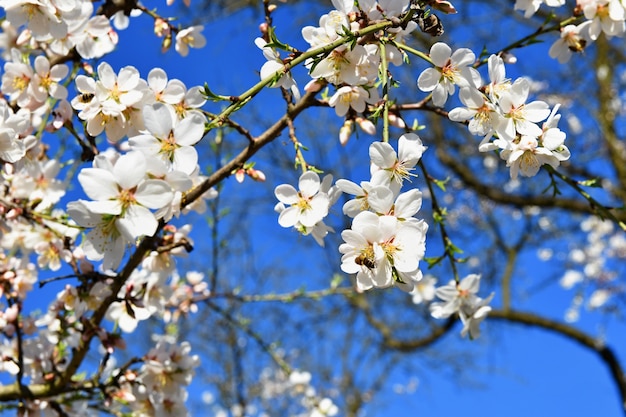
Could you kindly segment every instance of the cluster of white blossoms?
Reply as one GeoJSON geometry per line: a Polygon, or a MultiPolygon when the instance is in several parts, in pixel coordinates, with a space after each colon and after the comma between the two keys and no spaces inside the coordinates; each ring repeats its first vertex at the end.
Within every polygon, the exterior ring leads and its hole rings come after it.
{"type": "Polygon", "coordinates": [[[108,17],[101,15],[94,15],[94,7],[92,2],[88,0],[65,0],[61,1],[45,0],[0,0],[0,6],[6,11],[6,21],[15,29],[12,31],[5,27],[5,33],[15,33],[15,38],[8,40],[9,44],[36,49],[44,49],[59,57],[67,56],[74,47],[79,55],[85,59],[99,58],[112,51],[117,43],[117,35],[111,26],[108,17]],[[25,26],[23,30],[16,32],[21,26],[25,26]]]}
{"type": "MultiPolygon", "coordinates": [[[[121,335],[107,332],[104,328],[97,328],[96,333],[102,347],[109,355],[105,361],[104,377],[115,381],[108,389],[110,411],[126,412],[128,406],[135,412],[144,415],[185,415],[186,386],[190,383],[194,370],[199,364],[198,356],[190,354],[190,347],[187,342],[177,343],[172,336],[160,338],[155,347],[144,356],[137,366],[126,366],[122,369],[117,367],[116,350],[125,348],[126,343],[121,335]]],[[[25,328],[25,336],[20,347],[24,365],[21,369],[30,382],[43,384],[53,373],[63,371],[68,364],[68,350],[58,348],[59,344],[68,349],[77,349],[85,333],[95,330],[88,325],[90,311],[98,307],[111,293],[111,278],[106,278],[91,284],[77,286],[67,285],[58,294],[45,313],[36,320],[25,316],[19,324],[25,328]]],[[[203,294],[207,285],[202,285],[202,274],[192,273],[184,280],[174,277],[168,282],[168,272],[143,268],[135,271],[118,297],[119,301],[113,302],[107,312],[107,318],[115,322],[125,332],[132,332],[140,321],[152,317],[164,317],[169,310],[178,311],[180,299],[203,294]],[[180,291],[188,294],[181,297],[180,291]]],[[[9,342],[5,339],[0,348],[3,357],[0,367],[14,376],[19,369],[11,358],[17,357],[18,343],[14,338],[9,342]]],[[[87,402],[78,401],[66,404],[62,408],[70,415],[97,416],[98,412],[87,407],[87,402]]],[[[26,407],[33,413],[52,409],[49,401],[28,401],[26,407]]],[[[9,310],[0,316],[0,321],[5,321],[4,334],[9,334],[15,318],[9,310]]]]}
{"type": "Polygon", "coordinates": [[[190,354],[191,350],[189,343],[185,342],[178,344],[164,337],[142,358],[143,363],[140,369],[132,373],[126,372],[121,379],[120,389],[114,394],[126,400],[134,415],[143,415],[184,416],[188,414],[185,404],[188,394],[186,388],[191,382],[196,368],[200,363],[199,356],[190,354]]]}
{"type": "Polygon", "coordinates": [[[318,175],[310,170],[300,176],[299,191],[287,183],[276,187],[275,193],[280,202],[277,207],[280,213],[279,224],[284,227],[294,227],[305,235],[310,233],[323,245],[323,238],[331,229],[322,221],[327,215],[330,207],[337,199],[341,191],[356,196],[342,207],[345,214],[353,218],[351,229],[341,232],[345,243],[338,248],[343,255],[341,268],[344,272],[356,274],[356,286],[361,291],[376,287],[388,287],[395,284],[409,293],[422,276],[418,264],[424,255],[425,245],[426,223],[413,217],[420,210],[422,193],[416,189],[401,193],[402,183],[410,177],[425,148],[416,134],[405,134],[398,141],[398,154],[389,143],[375,142],[370,147],[372,178],[358,185],[348,180],[339,179],[334,187],[329,186],[332,179],[329,175],[321,183],[318,175]]]}
{"type": "MultiPolygon", "coordinates": [[[[167,221],[181,212],[180,201],[183,194],[203,179],[199,174],[198,155],[194,145],[203,138],[206,118],[199,109],[206,101],[198,87],[189,89],[179,80],[168,80],[166,73],[160,68],[153,69],[145,82],[134,67],[123,67],[117,76],[106,62],[98,66],[98,80],[81,74],[75,79],[79,94],[72,101],[72,106],[79,111],[78,117],[85,120],[88,133],[94,136],[104,132],[110,142],[117,142],[127,135],[126,153],[121,155],[114,151],[96,156],[92,168],[84,168],[77,177],[85,192],[93,201],[81,200],[68,204],[68,213],[79,225],[90,229],[83,242],[86,256],[91,260],[103,260],[104,269],[114,269],[119,265],[126,247],[133,244],[140,236],[151,236],[156,232],[159,219],[167,221]]],[[[211,199],[217,194],[212,190],[204,196],[211,199]]],[[[195,204],[194,209],[203,211],[202,204],[195,204]]]]}
{"type": "MultiPolygon", "coordinates": [[[[198,109],[205,104],[206,100],[201,93],[201,87],[188,88],[178,79],[168,80],[166,73],[160,68],[153,69],[149,74],[147,80],[143,80],[137,70],[131,66],[124,67],[116,74],[108,63],[104,62],[97,67],[97,80],[90,76],[80,75],[76,77],[76,86],[79,93],[71,102],[73,108],[79,111],[78,116],[87,123],[87,132],[95,137],[104,131],[109,142],[117,142],[125,136],[136,136],[144,132],[144,128],[157,134],[169,134],[177,123],[189,117],[186,126],[193,124],[203,127],[206,119],[198,109]],[[172,115],[163,114],[166,108],[172,115]],[[143,113],[147,108],[148,114],[143,113]],[[160,126],[170,120],[168,124],[160,126]],[[169,131],[164,131],[169,127],[169,131]]],[[[176,138],[162,137],[158,139],[163,149],[167,138],[170,143],[164,158],[173,160],[175,155],[174,151],[178,146],[187,144],[180,143],[180,135],[176,138]]],[[[144,141],[138,146],[144,148],[149,147],[144,141]]],[[[194,131],[193,137],[196,142],[200,139],[194,131]]],[[[195,167],[195,162],[191,162],[191,167],[195,167]]]]}
{"type": "Polygon", "coordinates": [[[583,245],[576,245],[572,243],[568,248],[568,260],[572,267],[564,272],[559,284],[565,289],[576,289],[576,294],[573,299],[570,307],[566,310],[565,319],[570,322],[579,320],[581,307],[585,306],[589,310],[598,309],[611,304],[611,300],[624,295],[624,288],[616,281],[624,272],[624,259],[626,259],[626,238],[622,230],[616,229],[613,224],[594,216],[583,220],[580,225],[581,232],[586,233],[586,240],[583,245]]]}
{"type": "Polygon", "coordinates": [[[287,395],[293,399],[293,406],[299,405],[301,410],[294,410],[291,415],[294,417],[331,417],[338,414],[338,408],[333,402],[331,398],[320,396],[312,383],[312,376],[309,372],[297,370],[293,370],[287,375],[282,370],[278,371],[271,368],[265,368],[260,375],[260,385],[262,388],[261,397],[265,400],[270,400],[274,398],[279,398],[287,395]]]}
{"type": "MultiPolygon", "coordinates": [[[[464,107],[458,107],[451,110],[448,115],[451,121],[467,122],[470,133],[484,137],[479,145],[479,152],[499,151],[500,156],[510,168],[511,178],[517,178],[518,174],[529,177],[537,174],[541,166],[546,164],[555,168],[570,157],[570,152],[564,144],[566,134],[557,127],[560,115],[556,114],[558,105],[551,110],[548,104],[542,101],[528,102],[531,84],[527,78],[521,77],[512,82],[506,78],[504,63],[501,57],[493,55],[488,58],[489,83],[483,85],[478,76],[473,83],[462,77],[463,83],[455,83],[460,86],[459,97],[464,107]]],[[[443,75],[439,83],[445,83],[443,75]]]]}
{"type": "Polygon", "coordinates": [[[342,232],[341,236],[345,242],[339,247],[339,251],[343,254],[341,268],[345,273],[356,274],[356,287],[360,292],[375,287],[383,288],[395,285],[407,292],[413,291],[415,285],[423,277],[418,265],[425,252],[425,239],[428,226],[425,222],[414,217],[421,208],[423,194],[416,188],[401,193],[402,184],[413,175],[412,171],[426,149],[417,135],[410,133],[401,136],[398,142],[398,154],[390,144],[383,142],[375,142],[370,145],[369,151],[371,162],[371,179],[358,185],[348,180],[337,180],[337,187],[354,198],[344,204],[343,213],[353,218],[351,228],[342,232]]]}
{"type": "MultiPolygon", "coordinates": [[[[365,39],[351,45],[345,44],[336,48],[322,59],[308,59],[307,64],[313,80],[305,89],[313,88],[320,79],[335,86],[335,91],[328,101],[329,106],[334,108],[338,116],[346,118],[346,128],[351,130],[354,120],[368,134],[375,134],[375,125],[369,120],[361,116],[369,105],[374,105],[381,99],[376,84],[382,59],[381,54],[384,50],[386,61],[396,66],[402,65],[404,56],[394,42],[402,43],[404,38],[417,28],[417,22],[409,21],[404,29],[400,28],[388,32],[389,40],[382,49],[380,41],[374,38],[369,41],[365,39]]],[[[352,1],[332,0],[335,9],[319,18],[319,27],[307,26],[302,29],[302,36],[310,46],[310,50],[325,46],[346,35],[346,30],[355,31],[364,26],[385,19],[399,18],[408,9],[409,1],[386,0],[376,1],[359,1],[359,10],[352,1]]],[[[340,136],[342,144],[346,142],[350,132],[343,132],[340,136]]],[[[401,121],[393,119],[402,128],[401,121]]]]}
{"type": "MultiPolygon", "coordinates": [[[[132,415],[153,416],[183,416],[188,415],[185,404],[188,394],[186,387],[191,381],[199,362],[198,355],[190,355],[190,345],[186,342],[178,344],[166,337],[158,337],[156,344],[148,353],[141,358],[143,365],[137,369],[112,369],[116,364],[112,358],[105,372],[110,379],[115,381],[114,386],[107,393],[107,411],[113,414],[124,415],[130,410],[132,415]]],[[[94,417],[99,416],[100,412],[92,408],[87,400],[75,399],[77,400],[60,403],[50,400],[26,400],[24,406],[28,415],[58,415],[77,416],[94,417]]],[[[40,362],[41,367],[51,366],[45,362],[40,362]]],[[[46,347],[52,350],[56,341],[46,347]]],[[[40,374],[42,369],[36,369],[40,374]]]]}
{"type": "MultiPolygon", "coordinates": [[[[276,187],[275,194],[279,201],[275,209],[280,213],[278,221],[282,227],[294,227],[303,234],[312,234],[320,244],[331,229],[323,221],[339,195],[338,191],[355,196],[343,205],[343,213],[353,219],[351,227],[340,234],[345,242],[338,247],[342,255],[341,270],[355,276],[355,285],[358,291],[396,286],[412,294],[416,303],[433,300],[436,279],[430,277],[424,282],[419,265],[425,254],[425,241],[428,225],[415,217],[422,206],[422,193],[416,188],[402,192],[403,182],[413,176],[413,170],[426,148],[416,134],[408,133],[401,136],[398,142],[398,152],[387,142],[375,142],[370,145],[371,179],[357,184],[346,179],[339,179],[332,188],[330,175],[321,182],[318,175],[310,170],[300,176],[299,191],[287,183],[276,187]]],[[[354,120],[361,120],[368,107],[377,103],[380,98],[377,88],[382,60],[397,66],[403,63],[403,53],[394,42],[403,43],[403,38],[418,27],[417,21],[409,20],[404,27],[388,31],[389,41],[382,47],[377,38],[361,39],[350,45],[342,45],[318,58],[310,58],[306,64],[313,81],[304,89],[311,90],[324,82],[336,87],[328,102],[338,116],[347,119],[340,133],[341,143],[345,143],[354,120]]],[[[371,23],[386,18],[400,18],[408,9],[409,1],[360,1],[356,7],[353,1],[332,0],[336,9],[320,17],[319,26],[307,26],[301,31],[311,50],[326,46],[363,27],[364,22],[371,23]]],[[[478,89],[481,81],[479,73],[471,65],[475,63],[475,55],[467,48],[452,53],[451,48],[443,43],[436,43],[431,50],[430,56],[435,68],[428,69],[418,78],[418,86],[425,91],[432,91],[433,104],[443,106],[456,87],[478,89]]],[[[295,83],[289,74],[284,72],[284,65],[276,51],[267,46],[265,41],[258,39],[256,45],[262,48],[268,61],[262,68],[262,78],[279,77],[274,86],[295,89],[295,83]]],[[[469,314],[469,307],[452,311],[449,315],[458,312],[464,322],[472,323],[474,311],[469,314]]],[[[453,13],[454,9],[448,2],[436,2],[443,10],[453,13]]],[[[375,134],[374,124],[364,130],[375,134]]],[[[477,334],[477,321],[471,327],[473,333],[477,334]]],[[[362,128],[368,124],[359,122],[362,128]]],[[[480,313],[489,311],[481,308],[480,313]]]]}
{"type": "MultiPolygon", "coordinates": [[[[581,52],[590,44],[597,39],[602,32],[609,37],[618,36],[623,36],[626,31],[626,4],[621,0],[576,0],[574,14],[578,16],[584,16],[585,20],[577,25],[572,24],[561,27],[561,37],[554,42],[549,51],[549,55],[562,63],[568,62],[573,54],[581,52]]],[[[566,5],[566,0],[516,0],[515,9],[524,11],[524,17],[529,18],[535,14],[542,4],[552,7],[560,7],[566,5]]]]}
{"type": "MultiPolygon", "coordinates": [[[[4,336],[0,345],[0,368],[29,384],[47,384],[67,368],[73,353],[86,338],[96,337],[107,354],[106,365],[114,370],[113,352],[126,346],[120,332],[132,333],[140,321],[156,316],[168,323],[197,310],[196,300],[209,294],[201,273],[178,275],[175,259],[192,246],[188,226],[162,225],[185,210],[204,211],[206,199],[217,195],[214,189],[182,209],[182,194],[207,178],[201,175],[195,145],[204,137],[206,118],[200,109],[206,101],[199,87],[187,88],[181,80],[169,80],[164,70],[155,67],[144,81],[134,67],[126,66],[117,72],[103,60],[94,71],[85,60],[72,71],[61,61],[101,58],[113,50],[118,41],[109,19],[86,0],[0,0],[5,15],[1,24],[0,47],[4,61],[0,90],[0,159],[2,163],[0,205],[0,290],[4,299],[0,316],[4,336]],[[45,311],[31,314],[19,310],[39,279],[41,270],[60,271],[64,266],[83,279],[65,287],[45,311]],[[172,249],[151,252],[119,291],[116,301],[111,302],[112,271],[119,267],[122,259],[141,237],[158,234],[156,242],[172,249]],[[70,137],[75,137],[83,152],[83,161],[67,160],[52,159],[47,152],[59,147],[46,132],[60,132],[68,149],[70,137]],[[70,201],[64,210],[69,167],[88,198],[70,201]],[[102,303],[108,303],[104,322],[88,325],[102,303]],[[116,147],[98,153],[101,135],[116,147]],[[77,95],[70,101],[68,90],[77,90],[77,95]],[[96,155],[89,166],[81,164],[96,155]],[[78,127],[82,121],[85,133],[78,127]]],[[[185,415],[186,386],[189,382],[198,358],[190,355],[188,343],[162,342],[135,367],[126,366],[127,373],[100,380],[101,374],[93,374],[94,380],[120,388],[118,392],[109,392],[111,404],[122,415],[131,403],[145,415],[185,415]]],[[[26,414],[63,412],[67,415],[98,415],[88,401],[54,399],[25,401],[26,414]]],[[[176,50],[186,56],[189,47],[202,47],[201,26],[177,30],[176,50]]],[[[121,21],[119,12],[113,20],[121,21]]]]}
{"type": "MultiPolygon", "coordinates": [[[[75,50],[79,56],[85,59],[100,58],[113,51],[118,42],[118,35],[111,25],[112,20],[117,29],[125,29],[129,23],[129,18],[123,10],[116,12],[111,20],[99,11],[94,10],[94,3],[89,0],[0,0],[0,6],[6,11],[6,19],[1,23],[5,35],[3,49],[8,50],[14,45],[21,49],[46,50],[50,57],[66,57],[75,50]]],[[[197,25],[178,29],[175,34],[175,50],[182,56],[187,56],[190,48],[203,48],[206,44],[206,39],[202,34],[203,26],[197,25]]],[[[155,23],[155,35],[171,37],[172,28],[166,20],[158,18],[155,23]]],[[[141,10],[133,9],[130,14],[134,16],[141,14],[141,10]]]]}
{"type": "MultiPolygon", "coordinates": [[[[287,398],[287,404],[284,408],[280,407],[280,415],[287,415],[291,417],[331,417],[339,415],[339,409],[329,397],[321,395],[312,383],[312,373],[295,369],[289,372],[273,367],[267,367],[262,369],[255,384],[259,389],[259,398],[263,404],[269,404],[273,401],[287,398]]],[[[275,415],[266,409],[253,402],[246,403],[244,408],[240,403],[233,404],[227,409],[218,401],[212,392],[203,392],[202,399],[208,410],[204,415],[221,416],[262,416],[275,415]]],[[[276,353],[282,358],[286,353],[279,349],[276,353]]]]}
{"type": "MultiPolygon", "coordinates": [[[[197,146],[208,129],[203,89],[168,77],[164,69],[154,68],[144,80],[134,66],[115,69],[103,59],[119,43],[116,29],[123,29],[145,6],[129,1],[137,9],[116,11],[125,2],[108,1],[97,11],[92,0],[0,0],[4,16],[1,23],[0,50],[4,61],[0,89],[0,297],[0,370],[16,376],[17,386],[32,384],[55,386],[63,372],[81,393],[99,395],[114,414],[185,416],[186,387],[199,363],[187,344],[165,337],[152,350],[119,368],[114,353],[126,345],[123,337],[135,331],[141,322],[155,317],[169,324],[197,310],[199,300],[212,296],[201,272],[178,273],[177,260],[193,247],[189,225],[173,226],[169,221],[190,210],[204,212],[206,199],[217,196],[213,189],[182,207],[183,194],[207,179],[200,174],[197,146]],[[42,270],[60,271],[65,266],[72,273],[53,278],[67,280],[47,309],[37,314],[22,309],[42,270]],[[152,245],[131,271],[121,268],[124,258],[148,235],[152,245]],[[82,160],[58,160],[47,155],[58,148],[69,158],[73,139],[82,149],[82,160]],[[87,198],[64,202],[68,186],[74,177],[87,198]],[[82,363],[95,339],[100,342],[99,367],[82,363]],[[77,94],[69,100],[68,85],[77,94]],[[103,143],[114,148],[98,149],[103,143]]],[[[477,338],[479,322],[488,314],[491,297],[478,298],[479,275],[473,275],[436,289],[434,277],[422,277],[420,262],[424,257],[427,223],[417,217],[423,197],[418,188],[403,189],[426,148],[415,133],[401,135],[396,151],[388,142],[373,142],[369,148],[371,178],[358,184],[342,178],[333,185],[333,179],[308,170],[299,177],[298,189],[286,183],[275,188],[279,225],[313,237],[321,246],[331,229],[324,221],[342,192],[355,197],[344,204],[343,213],[353,219],[350,228],[341,232],[341,270],[354,276],[357,291],[396,286],[411,294],[415,303],[441,298],[430,306],[433,317],[446,318],[458,314],[464,326],[461,332],[477,338]]],[[[345,123],[339,138],[344,144],[355,121],[370,135],[377,131],[371,116],[386,108],[388,125],[407,127],[390,106],[387,63],[398,67],[405,62],[404,42],[417,27],[422,6],[452,13],[456,10],[446,0],[331,0],[335,9],[300,31],[310,50],[329,49],[305,62],[312,80],[307,91],[329,84],[328,104],[345,123]],[[388,28],[353,39],[354,34],[382,21],[388,28]],[[328,45],[345,41],[331,50],[328,45]]],[[[476,68],[476,54],[465,48],[455,50],[441,41],[430,48],[430,67],[417,78],[418,88],[431,94],[432,105],[442,107],[457,90],[463,106],[449,111],[450,120],[467,123],[470,133],[483,137],[479,151],[497,151],[511,169],[511,177],[535,175],[543,164],[556,167],[571,155],[564,143],[565,135],[557,126],[560,116],[543,101],[528,102],[530,83],[527,79],[506,80],[503,59],[494,55],[488,59],[489,81],[485,84],[476,68]]],[[[622,0],[577,0],[574,14],[586,18],[581,24],[564,26],[549,54],[563,63],[601,35],[620,36],[625,33],[626,3],[622,0]]],[[[98,407],[68,390],[61,395],[23,401],[25,414],[99,415],[98,407]]],[[[152,12],[143,15],[154,20],[155,35],[163,38],[164,50],[173,43],[180,56],[207,43],[202,26],[179,28],[152,12]]],[[[338,410],[331,400],[318,395],[310,383],[310,373],[294,372],[283,380],[284,392],[299,394],[308,417],[337,415],[338,410]]],[[[260,71],[262,78],[291,91],[295,101],[301,97],[295,81],[274,46],[259,38],[255,42],[267,60],[260,71]]],[[[595,278],[601,266],[598,248],[609,232],[590,235],[590,252],[573,251],[571,262],[586,262],[585,277],[595,278]]],[[[531,17],[543,3],[551,7],[564,6],[565,0],[517,0],[515,7],[531,17]]],[[[594,307],[607,301],[612,288],[604,275],[596,278],[604,284],[592,297],[594,307]]],[[[235,171],[260,179],[265,176],[246,162],[235,171]]],[[[625,255],[623,239],[604,246],[625,255]]],[[[569,272],[563,285],[573,285],[581,280],[569,272]]]]}

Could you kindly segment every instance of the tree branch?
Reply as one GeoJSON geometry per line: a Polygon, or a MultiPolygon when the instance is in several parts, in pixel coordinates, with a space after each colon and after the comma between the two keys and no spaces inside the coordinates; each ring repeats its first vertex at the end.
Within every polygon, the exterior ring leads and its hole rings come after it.
{"type": "Polygon", "coordinates": [[[488,320],[502,320],[542,328],[559,334],[579,344],[597,354],[604,364],[608,367],[612,378],[619,392],[622,410],[626,416],[626,376],[620,363],[617,357],[612,349],[604,344],[604,342],[589,335],[572,326],[540,316],[534,314],[511,310],[492,310],[488,316],[488,320]]]}

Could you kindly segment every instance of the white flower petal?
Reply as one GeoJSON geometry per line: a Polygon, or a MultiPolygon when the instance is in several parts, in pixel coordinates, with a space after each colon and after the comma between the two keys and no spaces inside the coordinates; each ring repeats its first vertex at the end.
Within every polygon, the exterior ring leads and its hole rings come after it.
{"type": "Polygon", "coordinates": [[[106,200],[114,198],[119,194],[118,185],[113,173],[104,169],[94,168],[84,168],[78,175],[78,179],[87,196],[93,200],[106,200]]]}
{"type": "Polygon", "coordinates": [[[320,180],[318,174],[312,171],[307,171],[300,176],[299,181],[299,188],[302,195],[306,197],[311,197],[315,195],[319,191],[320,187],[320,180]]]}
{"type": "Polygon", "coordinates": [[[122,188],[127,190],[133,188],[138,185],[140,181],[144,179],[146,175],[146,163],[145,156],[140,152],[129,152],[129,153],[122,155],[115,164],[113,169],[113,173],[118,183],[122,188]]]}
{"type": "Polygon", "coordinates": [[[140,183],[135,193],[135,198],[138,203],[152,209],[158,209],[170,204],[173,198],[173,193],[170,185],[163,180],[149,179],[151,180],[146,180],[140,183]]]}
{"type": "Polygon", "coordinates": [[[158,226],[158,222],[154,215],[146,208],[138,205],[131,205],[126,210],[123,217],[119,218],[115,222],[118,230],[125,236],[127,240],[132,241],[141,236],[152,236],[156,231],[158,226]]]}
{"type": "Polygon", "coordinates": [[[429,92],[434,90],[438,86],[442,76],[441,72],[434,68],[428,68],[422,72],[418,78],[417,83],[419,89],[425,92],[429,92]]]}
{"type": "Polygon", "coordinates": [[[292,185],[288,184],[281,184],[275,188],[274,194],[278,200],[282,203],[290,205],[295,204],[299,201],[298,197],[298,193],[296,189],[292,185]]]}
{"type": "Polygon", "coordinates": [[[195,144],[202,139],[204,132],[204,127],[205,119],[197,113],[193,113],[184,119],[174,127],[174,135],[177,144],[190,146],[195,144]]]}
{"type": "Polygon", "coordinates": [[[173,116],[168,108],[163,103],[154,103],[156,104],[144,106],[143,110],[144,126],[153,136],[162,140],[167,139],[173,128],[173,123],[174,121],[173,116]]]}
{"type": "Polygon", "coordinates": [[[444,66],[451,57],[452,52],[450,46],[442,42],[437,42],[431,47],[430,52],[430,57],[435,65],[440,68],[444,66]]]}
{"type": "Polygon", "coordinates": [[[387,169],[392,168],[395,164],[397,160],[397,156],[395,151],[392,146],[388,143],[384,142],[375,142],[370,145],[369,151],[369,155],[372,163],[382,169],[387,169]]]}

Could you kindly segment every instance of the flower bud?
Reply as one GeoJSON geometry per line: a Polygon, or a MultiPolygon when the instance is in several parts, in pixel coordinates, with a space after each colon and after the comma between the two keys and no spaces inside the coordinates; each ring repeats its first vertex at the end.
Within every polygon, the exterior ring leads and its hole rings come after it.
{"type": "Polygon", "coordinates": [[[118,44],[119,40],[119,36],[117,32],[112,29],[110,30],[109,30],[107,34],[109,38],[113,44],[118,44]]]}
{"type": "Polygon", "coordinates": [[[248,168],[246,172],[248,176],[254,180],[259,182],[263,182],[267,179],[265,175],[262,171],[254,169],[255,168],[248,168]]]}
{"type": "Polygon", "coordinates": [[[353,129],[354,121],[349,119],[344,122],[344,123],[340,130],[339,135],[339,139],[342,146],[345,146],[349,139],[352,133],[353,129]]]}
{"type": "Polygon", "coordinates": [[[389,123],[393,126],[398,128],[403,129],[407,126],[406,125],[403,119],[395,114],[391,113],[389,113],[388,118],[389,123]]]}
{"type": "Polygon", "coordinates": [[[356,121],[360,128],[362,130],[366,133],[370,135],[375,135],[376,131],[376,128],[372,121],[368,119],[364,118],[360,116],[356,116],[356,121]]]}
{"type": "Polygon", "coordinates": [[[27,44],[31,42],[32,37],[32,33],[30,30],[26,29],[20,33],[15,41],[15,45],[18,46],[22,46],[27,44]]]}
{"type": "Polygon", "coordinates": [[[172,42],[172,38],[171,34],[168,34],[164,39],[162,43],[162,52],[166,52],[170,47],[172,42]]]}
{"type": "Polygon", "coordinates": [[[161,18],[157,18],[156,20],[155,18],[154,29],[155,36],[162,37],[170,34],[170,29],[168,24],[167,21],[161,18]]]}
{"type": "Polygon", "coordinates": [[[82,65],[83,69],[87,75],[93,75],[94,73],[94,71],[93,66],[85,62],[83,62],[82,65]]]}
{"type": "Polygon", "coordinates": [[[310,81],[305,85],[304,90],[311,93],[320,91],[323,88],[324,84],[321,80],[314,79],[310,81]]]}
{"type": "Polygon", "coordinates": [[[501,57],[502,57],[504,63],[509,64],[515,64],[517,61],[517,57],[511,53],[509,52],[504,52],[501,57]]]}
{"type": "Polygon", "coordinates": [[[235,178],[237,182],[241,183],[244,181],[245,177],[245,171],[241,168],[235,172],[235,178]]]}
{"type": "Polygon", "coordinates": [[[259,29],[263,37],[264,36],[268,33],[268,25],[266,22],[262,22],[264,23],[259,24],[259,29]]]}

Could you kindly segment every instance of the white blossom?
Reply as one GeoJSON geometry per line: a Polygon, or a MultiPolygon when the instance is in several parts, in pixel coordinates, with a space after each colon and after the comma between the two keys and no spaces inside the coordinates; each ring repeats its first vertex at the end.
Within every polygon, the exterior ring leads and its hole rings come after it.
{"type": "Polygon", "coordinates": [[[454,94],[455,90],[455,86],[464,87],[477,86],[480,81],[480,76],[476,70],[470,66],[475,62],[475,55],[470,49],[464,48],[458,49],[453,54],[450,47],[441,41],[433,45],[430,50],[430,57],[435,67],[429,68],[422,72],[418,78],[417,83],[421,91],[432,92],[432,100],[434,105],[440,107],[444,105],[447,100],[448,96],[454,94]]]}
{"type": "Polygon", "coordinates": [[[203,48],[206,44],[206,38],[200,33],[204,30],[204,26],[200,25],[196,25],[181,30],[176,34],[175,49],[180,55],[184,57],[188,55],[189,51],[189,48],[203,48]]]}

